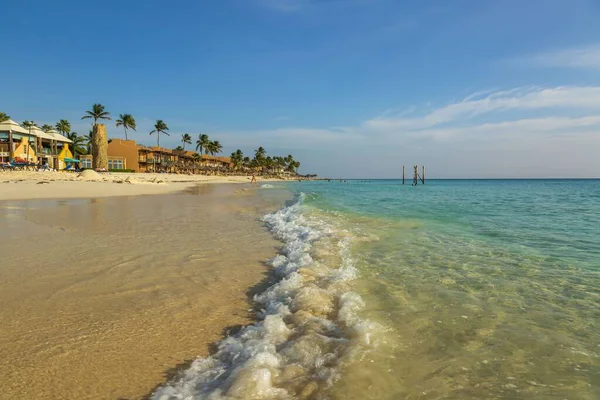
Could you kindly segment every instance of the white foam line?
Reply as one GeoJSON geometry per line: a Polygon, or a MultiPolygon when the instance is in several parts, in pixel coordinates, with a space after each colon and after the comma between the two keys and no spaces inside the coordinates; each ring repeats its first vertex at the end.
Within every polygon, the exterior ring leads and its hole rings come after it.
{"type": "Polygon", "coordinates": [[[196,360],[180,379],[159,388],[151,398],[156,400],[284,399],[305,398],[330,385],[339,377],[340,367],[350,356],[369,344],[373,324],[361,320],[357,313],[364,305],[359,295],[349,291],[349,284],[358,274],[349,255],[351,236],[342,236],[323,221],[307,219],[302,213],[304,197],[302,193],[295,204],[264,217],[264,221],[274,235],[284,243],[283,251],[270,261],[280,280],[254,299],[262,306],[259,321],[222,340],[215,355],[196,360]],[[326,249],[334,248],[337,265],[326,265],[310,255],[320,244],[326,249]]]}

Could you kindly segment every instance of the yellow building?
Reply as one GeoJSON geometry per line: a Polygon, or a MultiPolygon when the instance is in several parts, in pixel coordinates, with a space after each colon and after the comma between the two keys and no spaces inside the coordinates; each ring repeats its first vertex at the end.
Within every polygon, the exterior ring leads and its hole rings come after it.
{"type": "Polygon", "coordinates": [[[79,162],[79,160],[75,160],[71,151],[70,150],[69,145],[65,143],[61,151],[58,155],[58,169],[61,170],[65,169],[67,165],[67,163],[75,163],[79,162]]]}
{"type": "Polygon", "coordinates": [[[72,142],[67,138],[53,130],[44,132],[37,127],[24,128],[11,119],[0,122],[0,162],[14,161],[16,159],[25,161],[25,162],[46,164],[55,169],[58,167],[58,155],[65,145],[72,142]]]}
{"type": "Polygon", "coordinates": [[[23,160],[32,163],[37,163],[37,158],[34,146],[32,144],[27,137],[22,137],[20,142],[16,146],[14,150],[12,155],[13,159],[23,160]]]}

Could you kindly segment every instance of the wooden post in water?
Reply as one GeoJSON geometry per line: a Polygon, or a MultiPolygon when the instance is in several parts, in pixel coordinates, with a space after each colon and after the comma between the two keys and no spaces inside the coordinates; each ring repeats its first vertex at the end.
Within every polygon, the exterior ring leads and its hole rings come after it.
{"type": "Polygon", "coordinates": [[[405,182],[405,167],[403,164],[402,171],[402,183],[404,186],[405,182]]]}
{"type": "Polygon", "coordinates": [[[418,183],[418,166],[416,165],[414,165],[414,173],[413,182],[413,186],[416,186],[418,183]]]}
{"type": "Polygon", "coordinates": [[[426,167],[422,166],[422,173],[421,178],[422,184],[425,184],[425,168],[426,167]]]}

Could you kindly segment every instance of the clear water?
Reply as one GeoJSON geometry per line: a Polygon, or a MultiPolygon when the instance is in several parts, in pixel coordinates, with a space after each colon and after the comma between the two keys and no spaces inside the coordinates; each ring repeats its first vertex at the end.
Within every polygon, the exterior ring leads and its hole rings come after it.
{"type": "Polygon", "coordinates": [[[600,180],[475,180],[431,181],[416,187],[383,181],[305,182],[287,185],[289,189],[299,194],[299,202],[265,218],[266,224],[285,245],[273,262],[279,281],[256,300],[264,307],[260,322],[233,337],[227,338],[216,356],[198,361],[180,382],[161,389],[154,398],[188,398],[441,399],[600,399],[600,180]]]}

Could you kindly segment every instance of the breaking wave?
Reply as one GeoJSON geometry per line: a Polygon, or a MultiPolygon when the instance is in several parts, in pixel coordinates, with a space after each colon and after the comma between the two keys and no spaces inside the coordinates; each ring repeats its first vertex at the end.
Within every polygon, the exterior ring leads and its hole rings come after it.
{"type": "Polygon", "coordinates": [[[151,398],[155,400],[193,399],[200,400],[253,399],[289,399],[313,397],[330,387],[338,378],[344,365],[370,346],[375,325],[360,318],[357,313],[364,305],[360,296],[351,291],[351,283],[358,273],[349,252],[354,235],[320,219],[303,214],[305,194],[300,194],[294,204],[264,217],[264,222],[275,236],[284,243],[283,250],[270,261],[278,281],[254,299],[262,308],[259,314],[259,321],[222,340],[216,353],[210,357],[198,359],[178,379],[159,388],[151,398]]]}

